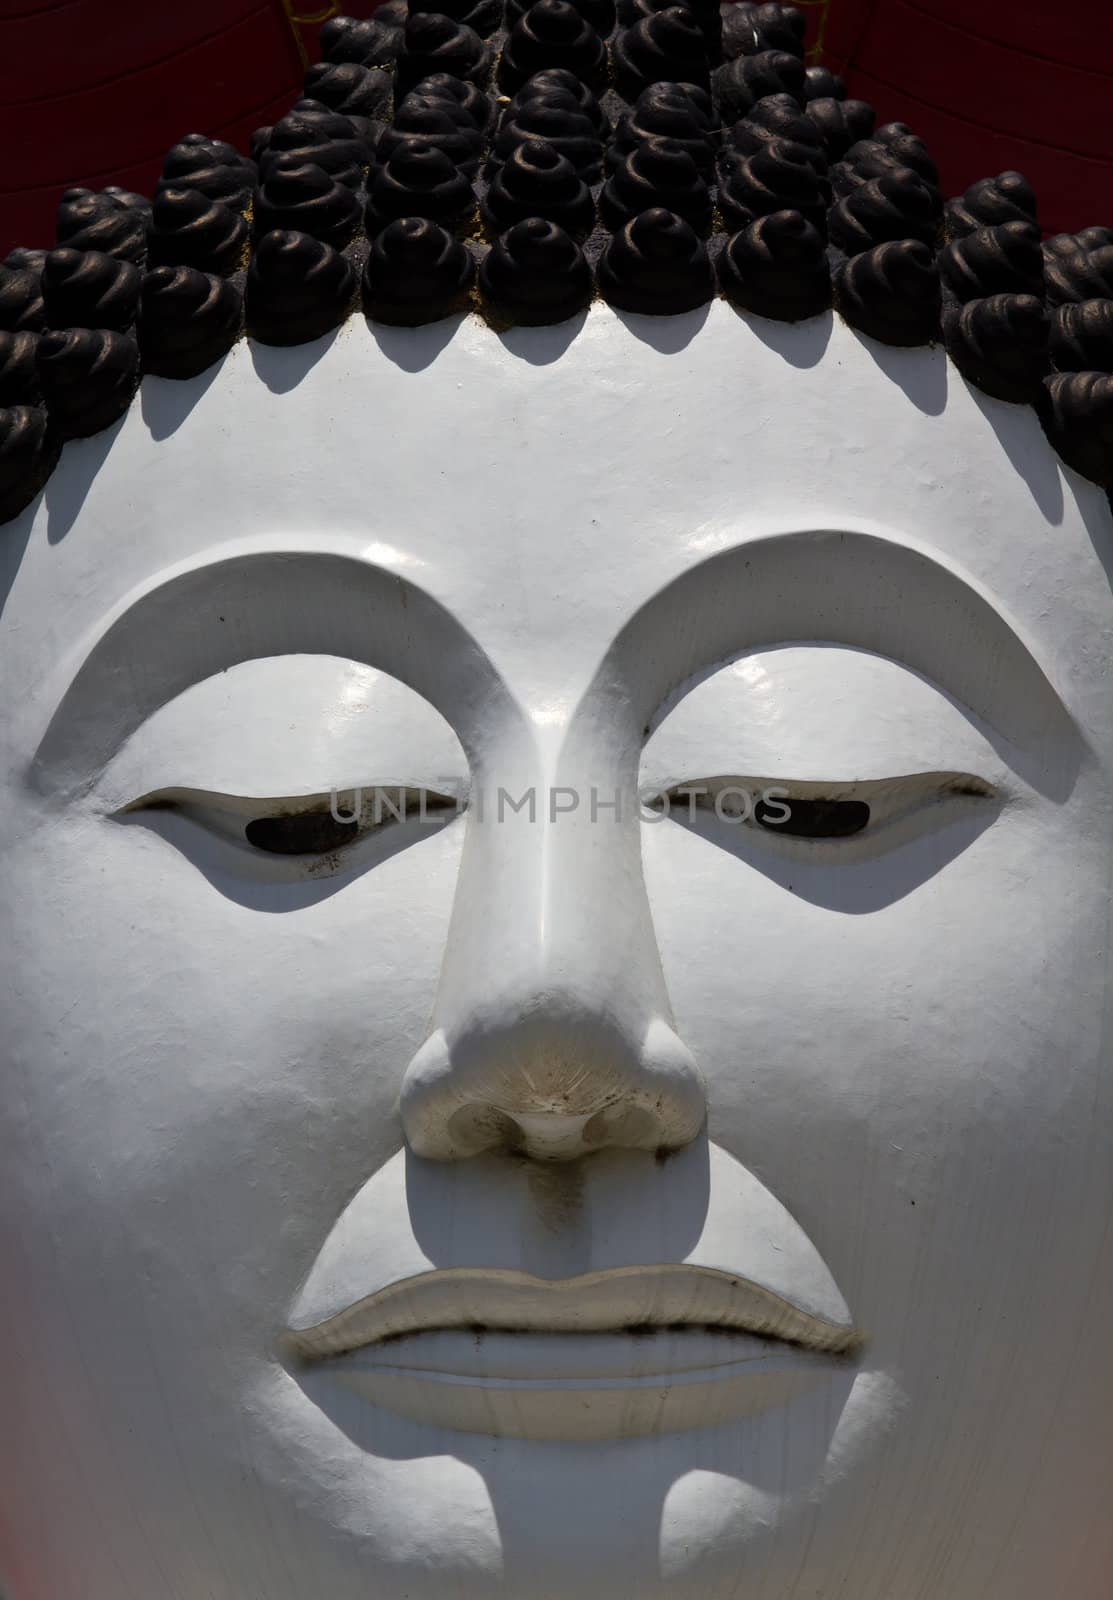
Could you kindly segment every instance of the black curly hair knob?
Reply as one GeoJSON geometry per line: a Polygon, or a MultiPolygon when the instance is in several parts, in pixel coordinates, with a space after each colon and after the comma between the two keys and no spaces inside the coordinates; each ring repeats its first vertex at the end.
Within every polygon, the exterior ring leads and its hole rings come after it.
{"type": "Polygon", "coordinates": [[[398,30],[403,29],[409,13],[408,0],[382,0],[382,3],[377,5],[374,19],[382,26],[398,30]]]}
{"type": "Polygon", "coordinates": [[[949,293],[962,302],[999,293],[1032,295],[1042,300],[1044,296],[1044,268],[1038,227],[1028,222],[1009,222],[998,226],[984,227],[946,245],[939,255],[939,272],[949,293]]]}
{"type": "Polygon", "coordinates": [[[912,169],[929,187],[939,187],[939,173],[924,141],[902,122],[892,122],[877,128],[872,137],[872,143],[879,145],[889,152],[895,164],[912,169]]]}
{"type": "Polygon", "coordinates": [[[846,260],[835,273],[833,281],[835,306],[849,324],[886,344],[909,347],[930,343],[938,336],[940,315],[940,285],[931,248],[918,240],[888,241],[846,260]]]}
{"type": "Polygon", "coordinates": [[[248,334],[266,344],[291,345],[319,338],[343,321],[352,308],[358,285],[357,273],[346,258],[329,245],[298,231],[276,230],[265,235],[255,248],[245,283],[245,309],[248,334]]]}
{"type": "Polygon", "coordinates": [[[399,149],[421,147],[439,150],[464,172],[473,173],[477,170],[484,146],[484,137],[465,108],[445,97],[424,95],[419,88],[406,97],[396,113],[393,123],[384,129],[379,140],[377,154],[379,166],[386,164],[399,149]]]}
{"type": "Polygon", "coordinates": [[[571,102],[579,113],[586,117],[601,138],[610,133],[610,123],[600,101],[590,87],[570,71],[557,67],[549,67],[533,74],[513,97],[505,115],[512,117],[533,101],[557,99],[560,104],[565,105],[571,102]]]}
{"type": "Polygon", "coordinates": [[[155,199],[150,236],[150,258],[152,265],[188,265],[223,275],[230,274],[243,264],[248,238],[248,227],[243,217],[217,201],[211,201],[197,190],[165,188],[155,199]]]}
{"type": "Polygon", "coordinates": [[[301,102],[272,127],[266,147],[259,160],[260,173],[265,182],[269,160],[283,154],[293,154],[322,168],[334,179],[352,189],[359,187],[371,154],[358,129],[347,117],[311,102],[301,102]]]}
{"type": "Polygon", "coordinates": [[[915,239],[932,246],[936,243],[939,229],[938,196],[909,168],[895,168],[889,172],[858,186],[832,207],[828,219],[829,238],[832,244],[848,255],[856,255],[888,240],[915,239]]]}
{"type": "Polygon", "coordinates": [[[249,147],[251,159],[255,162],[257,167],[268,151],[273,131],[273,125],[265,125],[255,129],[250,136],[249,147]]]}
{"type": "Polygon", "coordinates": [[[398,217],[421,216],[453,228],[467,218],[475,206],[475,196],[471,183],[444,152],[430,147],[401,145],[376,174],[369,191],[366,218],[368,233],[375,233],[398,217]]]}
{"type": "Polygon", "coordinates": [[[803,57],[805,44],[806,22],[803,12],[792,5],[752,3],[740,0],[737,4],[730,5],[723,20],[723,49],[728,58],[756,54],[773,49],[803,57]]]}
{"type": "Polygon", "coordinates": [[[826,233],[827,197],[826,187],[803,148],[788,141],[775,138],[761,144],[748,156],[736,150],[725,151],[720,159],[719,209],[727,226],[732,230],[743,228],[757,216],[788,210],[799,212],[821,235],[826,233]]]}
{"type": "Polygon", "coordinates": [[[38,334],[28,331],[0,332],[0,407],[35,405],[40,398],[37,364],[38,334]]]}
{"type": "Polygon", "coordinates": [[[373,242],[365,268],[363,283],[364,305],[369,315],[383,322],[412,326],[430,322],[466,309],[475,270],[474,261],[463,245],[443,228],[426,218],[407,217],[391,222],[373,242]]]}
{"type": "Polygon", "coordinates": [[[1056,310],[1052,319],[1051,346],[1053,365],[1061,371],[1113,370],[1113,299],[1100,298],[1062,304],[1056,310]]]}
{"type": "Polygon", "coordinates": [[[789,94],[777,94],[761,98],[747,116],[734,123],[725,136],[727,145],[745,155],[751,155],[774,139],[785,141],[795,149],[797,160],[808,162],[821,178],[827,173],[827,155],[818,129],[789,94]]]}
{"type": "Polygon", "coordinates": [[[47,253],[42,272],[42,288],[48,323],[54,327],[79,327],[124,330],[134,319],[138,302],[142,273],[138,265],[97,252],[60,248],[47,253]]]}
{"type": "Polygon", "coordinates": [[[692,310],[713,298],[714,276],[705,244],[683,219],[662,208],[641,212],[612,237],[598,265],[599,290],[607,301],[622,310],[652,314],[672,314],[692,310]]]}
{"type": "Polygon", "coordinates": [[[419,103],[425,101],[448,102],[454,115],[458,114],[482,134],[490,128],[495,118],[495,104],[492,96],[473,83],[445,72],[436,72],[421,80],[411,91],[406,103],[410,102],[419,103]]]}
{"type": "Polygon", "coordinates": [[[758,218],[728,240],[717,261],[719,282],[727,299],[751,312],[782,321],[798,321],[825,311],[831,304],[831,278],[822,235],[797,211],[782,210],[758,218]]]}
{"type": "Polygon", "coordinates": [[[367,136],[367,122],[385,114],[391,95],[391,77],[385,70],[369,68],[357,62],[338,62],[322,61],[307,68],[304,79],[305,97],[351,119],[359,131],[367,136]]]}
{"type": "Polygon", "coordinates": [[[945,232],[949,240],[967,236],[981,227],[999,225],[1009,222],[1036,222],[1037,215],[1036,198],[1026,179],[1017,171],[1005,171],[995,177],[981,179],[967,188],[962,197],[948,201],[945,208],[945,232]]]}
{"type": "Polygon", "coordinates": [[[1048,314],[1042,300],[1030,295],[1014,295],[1002,293],[964,303],[948,299],[944,301],[942,323],[947,351],[961,372],[979,389],[999,399],[1022,404],[1033,402],[1050,367],[1048,314]]]}
{"type": "Polygon", "coordinates": [[[396,53],[399,41],[396,31],[371,18],[357,19],[345,16],[339,16],[326,21],[320,29],[319,40],[322,62],[327,63],[353,63],[361,66],[374,67],[388,63],[396,53]]]}
{"type": "MultiPolygon", "coordinates": [[[[615,0],[570,0],[579,13],[601,38],[606,39],[614,29],[616,22],[615,0]]],[[[534,0],[507,0],[505,11],[505,25],[511,29],[530,8],[534,0]]]]}
{"type": "Polygon", "coordinates": [[[661,82],[649,86],[643,91],[635,105],[620,121],[606,159],[608,170],[614,172],[638,144],[650,139],[665,138],[685,149],[706,181],[713,181],[716,133],[711,117],[684,86],[661,82]]]}
{"type": "Polygon", "coordinates": [[[36,330],[45,326],[45,314],[41,286],[41,274],[46,252],[17,249],[10,252],[0,267],[0,329],[12,331],[36,330]]]}
{"type": "Polygon", "coordinates": [[[869,137],[874,128],[876,114],[867,101],[821,97],[808,100],[805,107],[806,114],[814,122],[822,137],[829,161],[833,163],[841,160],[854,145],[869,137]]]}
{"type": "Polygon", "coordinates": [[[18,405],[0,411],[0,523],[12,519],[31,502],[49,478],[59,454],[60,442],[58,435],[48,427],[46,413],[40,406],[18,405]]]}
{"type": "Polygon", "coordinates": [[[406,25],[403,44],[397,58],[397,92],[404,94],[429,75],[442,72],[480,84],[486,79],[490,68],[490,52],[475,30],[440,13],[411,12],[406,25]]]}
{"type": "Polygon", "coordinates": [[[512,94],[534,74],[547,68],[560,68],[572,73],[583,82],[597,88],[603,84],[606,67],[606,50],[600,37],[574,5],[565,0],[536,0],[535,4],[516,22],[502,50],[498,72],[499,84],[505,92],[512,94]]]}
{"type": "Polygon", "coordinates": [[[572,94],[557,89],[540,95],[526,97],[524,92],[515,98],[507,109],[496,136],[491,155],[492,171],[508,158],[513,149],[527,138],[542,138],[567,159],[586,184],[596,182],[600,172],[603,148],[599,132],[591,118],[572,94]]]}
{"type": "Polygon", "coordinates": [[[645,87],[630,111],[618,125],[625,128],[632,119],[643,129],[639,136],[662,136],[679,137],[697,130],[706,135],[712,134],[719,125],[710,92],[690,83],[675,81],[657,81],[645,87]]]}
{"type": "Polygon", "coordinates": [[[183,379],[199,374],[220,358],[238,337],[243,319],[242,296],[234,282],[184,266],[152,268],[143,278],[137,327],[137,337],[144,371],[163,377],[183,379]]]}
{"type": "Polygon", "coordinates": [[[268,158],[265,178],[256,197],[253,222],[256,238],[275,229],[303,232],[341,249],[352,237],[360,219],[360,206],[356,193],[332,178],[324,169],[294,153],[268,158]]]}
{"type": "Polygon", "coordinates": [[[1113,298],[1113,242],[1106,242],[1104,229],[1091,229],[1077,235],[1056,236],[1044,243],[1044,253],[1047,298],[1053,306],[1095,298],[1113,298]]]}
{"type": "Polygon", "coordinates": [[[151,202],[149,197],[127,189],[118,185],[106,185],[100,193],[111,198],[117,203],[140,213],[149,219],[151,208],[151,202]]]}
{"type": "Polygon", "coordinates": [[[807,101],[830,98],[841,101],[847,99],[847,86],[843,78],[824,66],[808,66],[805,75],[805,93],[807,101]]]}
{"type": "Polygon", "coordinates": [[[538,217],[522,220],[499,239],[485,257],[478,272],[481,294],[497,317],[524,325],[544,325],[566,321],[587,306],[592,294],[592,274],[581,247],[555,223],[538,217]]]}
{"type": "Polygon", "coordinates": [[[717,69],[713,78],[713,90],[723,123],[727,126],[746,116],[765,97],[775,95],[788,95],[801,109],[804,104],[804,64],[798,57],[782,51],[769,50],[753,56],[741,56],[717,69]]]}
{"type": "Polygon", "coordinates": [[[1099,371],[1055,373],[1045,380],[1036,402],[1038,414],[1050,442],[1071,468],[1107,489],[1113,489],[1113,376],[1099,371]]]}
{"type": "Polygon", "coordinates": [[[719,0],[617,0],[617,21],[624,28],[631,28],[646,18],[677,4],[682,4],[691,14],[703,35],[709,61],[713,66],[723,59],[723,19],[719,0]]]}
{"type": "Polygon", "coordinates": [[[1108,246],[1113,246],[1113,227],[1099,226],[1089,226],[1079,231],[1076,236],[1078,248],[1091,254],[1108,246]]]}
{"type": "MultiPolygon", "coordinates": [[[[858,141],[831,170],[832,187],[837,197],[845,196],[855,188],[873,179],[895,172],[911,170],[932,193],[938,194],[937,170],[925,146],[918,137],[905,132],[900,135],[901,124],[893,124],[877,132],[873,139],[858,141]],[[884,139],[884,133],[892,136],[884,139]]],[[[942,209],[941,195],[938,200],[938,210],[942,209]]]]}
{"type": "Polygon", "coordinates": [[[122,191],[116,194],[76,188],[65,192],[59,205],[56,224],[56,244],[80,250],[93,250],[142,265],[145,256],[150,207],[137,205],[122,191]]]}
{"type": "Polygon", "coordinates": [[[236,210],[243,210],[251,198],[257,177],[255,164],[226,142],[195,133],[185,136],[172,147],[165,158],[158,188],[193,188],[214,200],[218,200],[236,210]]]}
{"type": "Polygon", "coordinates": [[[37,351],[39,381],[45,398],[52,426],[60,438],[80,438],[98,433],[116,421],[127,409],[139,381],[139,359],[136,341],[128,334],[102,329],[73,328],[48,331],[39,337],[37,351]]]}
{"type": "Polygon", "coordinates": [[[600,216],[605,226],[615,232],[638,213],[662,207],[682,218],[699,234],[706,234],[711,225],[712,205],[710,193],[691,156],[682,144],[666,139],[647,139],[637,143],[608,181],[600,196],[600,216]]]}
{"type": "Polygon", "coordinates": [[[484,38],[495,32],[502,24],[503,14],[501,0],[409,0],[408,13],[431,12],[445,15],[453,21],[467,26],[484,38]]]}
{"type": "Polygon", "coordinates": [[[652,15],[637,24],[618,33],[613,46],[617,90],[628,99],[633,99],[650,83],[663,81],[692,83],[706,90],[710,85],[710,63],[705,38],[691,10],[675,5],[652,15]]]}
{"type": "Polygon", "coordinates": [[[852,193],[856,189],[872,180],[896,171],[911,171],[884,147],[872,141],[860,141],[847,152],[842,160],[834,163],[828,171],[833,195],[836,201],[852,193]]]}
{"type": "Polygon", "coordinates": [[[1113,228],[1090,226],[1076,233],[1060,233],[1052,235],[1045,239],[1043,247],[1047,257],[1069,257],[1082,254],[1087,256],[1108,246],[1113,245],[1113,228]]]}
{"type": "Polygon", "coordinates": [[[595,220],[595,205],[590,192],[568,160],[544,140],[526,140],[514,148],[507,160],[495,174],[481,204],[482,219],[492,232],[500,233],[527,219],[540,217],[558,225],[571,236],[581,238],[591,231],[595,220]]]}
{"type": "Polygon", "coordinates": [[[46,253],[45,249],[39,248],[15,247],[8,254],[4,264],[13,270],[31,273],[37,275],[41,273],[46,253]]]}

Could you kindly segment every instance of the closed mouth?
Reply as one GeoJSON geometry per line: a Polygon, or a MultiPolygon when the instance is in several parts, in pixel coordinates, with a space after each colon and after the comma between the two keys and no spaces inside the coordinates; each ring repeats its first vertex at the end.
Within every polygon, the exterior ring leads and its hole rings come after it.
{"type": "Polygon", "coordinates": [[[710,1426],[786,1403],[803,1389],[848,1366],[864,1342],[859,1329],[818,1316],[744,1277],[695,1265],[619,1267],[552,1281],[516,1271],[460,1268],[423,1273],[394,1283],[313,1325],[288,1329],[286,1351],[304,1365],[311,1386],[316,1372],[381,1407],[418,1421],[470,1432],[543,1439],[603,1439],[710,1426]]]}
{"type": "Polygon", "coordinates": [[[619,1267],[551,1281],[513,1270],[459,1268],[428,1272],[394,1283],[314,1325],[290,1328],[287,1337],[291,1351],[307,1360],[321,1360],[408,1335],[449,1328],[523,1333],[576,1334],[691,1327],[746,1333],[837,1356],[850,1352],[862,1339],[856,1328],[814,1315],[759,1284],[718,1270],[683,1264],[619,1267]]]}

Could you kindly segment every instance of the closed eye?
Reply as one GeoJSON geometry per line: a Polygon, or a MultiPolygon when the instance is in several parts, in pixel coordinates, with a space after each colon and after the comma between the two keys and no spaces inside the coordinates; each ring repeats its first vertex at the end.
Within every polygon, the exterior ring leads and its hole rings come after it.
{"type": "Polygon", "coordinates": [[[860,799],[784,797],[780,802],[763,798],[756,801],[754,808],[754,820],[765,828],[776,828],[789,836],[809,838],[843,838],[862,831],[870,823],[871,811],[869,803],[860,799]]]}
{"type": "Polygon", "coordinates": [[[245,839],[255,848],[275,854],[290,855],[323,854],[345,847],[359,836],[359,820],[354,817],[351,821],[339,820],[328,810],[312,810],[307,812],[268,815],[252,818],[244,827],[245,839]]]}
{"type": "Polygon", "coordinates": [[[440,823],[458,809],[458,799],[424,787],[391,785],[366,787],[299,797],[253,798],[193,789],[169,788],[149,793],[125,807],[121,816],[171,811],[244,848],[272,855],[302,857],[328,857],[368,835],[395,824],[414,821],[440,823]]]}
{"type": "Polygon", "coordinates": [[[712,813],[722,824],[752,826],[788,838],[835,842],[889,827],[929,808],[996,797],[994,787],[975,774],[949,771],[914,774],[877,780],[798,781],[735,775],[706,777],[673,785],[649,802],[682,820],[694,820],[698,814],[712,813]]]}

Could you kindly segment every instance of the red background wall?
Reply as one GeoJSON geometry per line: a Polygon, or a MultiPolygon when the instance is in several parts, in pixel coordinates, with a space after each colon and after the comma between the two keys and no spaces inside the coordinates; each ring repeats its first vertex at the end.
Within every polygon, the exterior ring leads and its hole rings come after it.
{"type": "Polygon", "coordinates": [[[822,0],[809,6],[825,63],[846,76],[850,93],[873,103],[881,121],[904,120],[926,141],[940,167],[945,194],[958,193],[974,179],[1012,168],[1022,171],[1037,190],[1043,227],[1050,232],[1113,222],[1113,9],[1105,0],[923,0],[822,0]]]}
{"type": "MultiPolygon", "coordinates": [[[[375,0],[189,0],[0,0],[0,257],[14,244],[49,245],[58,197],[69,185],[117,183],[151,193],[165,150],[187,131],[204,131],[245,147],[251,130],[283,113],[298,89],[305,59],[315,60],[319,21],[337,12],[369,16],[375,0]]],[[[811,56],[845,74],[851,93],[874,103],[882,120],[905,120],[926,139],[941,168],[945,192],[955,194],[975,178],[1012,167],[1020,168],[1038,189],[1043,225],[1050,231],[1113,221],[1113,10],[1106,0],[1079,0],[1056,8],[1047,0],[795,0],[808,13],[811,56]]]]}

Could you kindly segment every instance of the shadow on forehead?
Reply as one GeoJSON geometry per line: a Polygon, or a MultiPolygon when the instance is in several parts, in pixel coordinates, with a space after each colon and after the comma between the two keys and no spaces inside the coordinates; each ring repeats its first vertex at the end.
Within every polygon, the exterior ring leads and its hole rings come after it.
{"type": "MultiPolygon", "coordinates": [[[[470,366],[495,394],[505,381],[504,417],[516,427],[533,393],[544,396],[550,418],[597,382],[613,441],[631,419],[621,380],[648,385],[663,428],[683,434],[686,395],[703,389],[700,427],[717,414],[706,393],[723,385],[721,457],[732,450],[732,423],[747,417],[752,432],[737,444],[739,469],[746,469],[745,450],[761,449],[764,429],[790,462],[810,448],[809,419],[827,429],[826,449],[844,436],[848,451],[869,472],[870,451],[884,451],[888,416],[911,451],[922,426],[926,451],[908,469],[944,483],[953,464],[967,475],[976,498],[991,502],[997,462],[973,451],[970,466],[954,460],[955,442],[980,423],[966,398],[967,391],[999,443],[1000,490],[1012,476],[1025,480],[1049,525],[1064,520],[1063,475],[1033,411],[972,392],[939,349],[882,347],[854,332],[836,330],[830,314],[792,325],[739,317],[729,307],[702,308],[682,316],[655,318],[600,309],[560,326],[508,329],[496,342],[485,328],[476,341],[462,318],[406,329],[346,326],[310,343],[283,348],[249,344],[251,366],[241,362],[226,391],[234,430],[244,383],[265,385],[264,403],[279,415],[292,393],[321,371],[291,416],[315,419],[335,390],[338,406],[368,403],[370,420],[389,445],[390,429],[406,425],[404,407],[393,422],[375,411],[373,376],[381,394],[443,360],[444,388],[453,401],[470,366]],[[514,365],[549,366],[563,359],[569,363],[564,390],[528,373],[520,390],[513,387],[514,365]],[[952,404],[956,413],[943,433],[932,420],[952,404]]],[[[729,557],[715,558],[660,599],[665,609],[682,606],[706,584],[712,613],[725,595],[739,597],[729,630],[709,621],[705,643],[723,631],[722,648],[702,645],[688,673],[739,648],[802,638],[847,642],[904,660],[997,729],[1011,763],[1044,792],[1060,798],[1071,791],[1082,744],[1041,668],[992,605],[938,565],[884,540],[881,574],[875,573],[864,535],[813,533],[811,539],[844,541],[836,560],[828,544],[816,545],[805,560],[787,546],[772,566],[738,576],[729,557]],[[791,599],[771,632],[756,582],[761,575],[791,599]],[[956,626],[963,640],[959,650],[947,647],[956,626]]],[[[73,526],[123,424],[73,446],[45,489],[50,542],[73,526]]],[[[152,439],[166,440],[184,424],[221,369],[214,366],[191,380],[144,379],[139,404],[152,439]]],[[[1109,567],[1111,531],[1105,497],[1095,488],[1077,489],[1077,508],[1096,547],[1109,567]]],[[[0,583],[10,584],[30,532],[30,508],[6,529],[0,583]]],[[[595,470],[591,403],[579,408],[582,450],[595,470]]],[[[606,444],[599,445],[598,473],[609,471],[606,444]]],[[[337,644],[318,628],[318,649],[337,644]]],[[[420,408],[411,405],[412,427],[422,427],[420,408]]],[[[326,449],[331,433],[322,416],[321,444],[326,449]]],[[[251,449],[252,428],[244,424],[244,448],[251,449]]],[[[461,418],[475,410],[465,393],[461,418]]],[[[755,560],[767,541],[750,547],[755,560]]]]}
{"type": "MultiPolygon", "coordinates": [[[[223,372],[235,386],[256,379],[280,405],[322,368],[317,387],[306,394],[326,406],[319,383],[336,383],[339,403],[349,405],[361,372],[382,391],[393,379],[377,358],[396,370],[401,411],[393,426],[405,426],[406,377],[442,372],[446,393],[474,384],[467,410],[483,402],[480,386],[487,386],[494,427],[507,423],[494,393],[513,384],[516,365],[539,369],[569,363],[579,417],[590,421],[593,390],[604,413],[613,402],[612,381],[660,394],[655,413],[667,418],[673,401],[682,424],[685,395],[716,387],[715,407],[726,439],[759,423],[795,436],[801,454],[810,448],[809,416],[844,436],[848,450],[884,449],[888,416],[908,440],[920,414],[925,430],[948,410],[967,418],[972,402],[999,444],[1001,472],[1026,484],[1045,522],[1055,526],[1064,520],[1064,476],[1033,409],[986,397],[953,368],[941,346],[900,348],[884,345],[836,321],[830,311],[794,324],[741,314],[722,302],[680,315],[655,317],[597,307],[555,326],[505,328],[496,335],[467,315],[401,329],[360,319],[307,343],[281,347],[246,341],[251,369],[228,372],[228,357],[184,381],[147,375],[139,386],[138,409],[153,441],[169,440],[180,430],[223,372]],[[767,351],[783,364],[783,380],[764,356],[767,351]]],[[[124,425],[119,422],[95,437],[71,442],[44,490],[48,536],[52,544],[71,533],[124,425]]],[[[944,442],[935,465],[941,478],[974,470],[944,442]]],[[[32,513],[28,508],[7,527],[6,541],[25,539],[32,513]]],[[[387,418],[370,417],[368,439],[390,437],[387,418]]],[[[1090,526],[1096,490],[1078,493],[1079,509],[1090,526]]],[[[244,422],[244,450],[261,448],[244,422]]],[[[305,422],[305,404],[292,415],[305,422]]],[[[609,465],[601,449],[599,471],[609,465]]]]}

